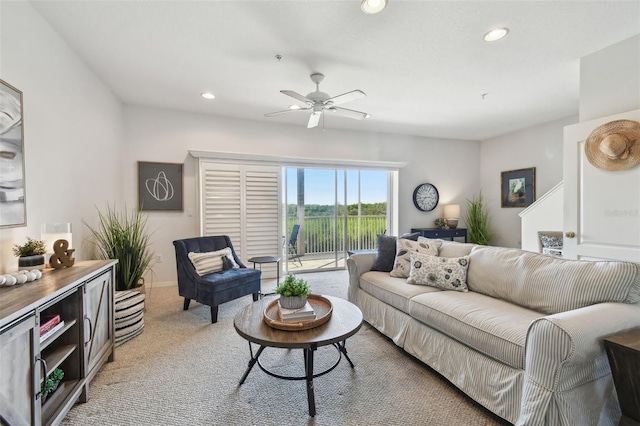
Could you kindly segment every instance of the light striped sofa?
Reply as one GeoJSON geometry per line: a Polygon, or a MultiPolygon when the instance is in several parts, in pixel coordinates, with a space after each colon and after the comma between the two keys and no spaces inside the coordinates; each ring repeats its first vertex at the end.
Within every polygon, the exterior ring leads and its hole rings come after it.
{"type": "Polygon", "coordinates": [[[349,299],[361,309],[366,321],[393,340],[398,346],[435,369],[474,400],[499,416],[517,425],[615,425],[621,415],[603,343],[603,338],[640,326],[640,265],[634,263],[573,261],[515,249],[488,247],[452,242],[443,242],[438,256],[453,257],[469,255],[467,282],[470,292],[445,291],[426,286],[408,284],[405,278],[393,278],[386,272],[371,271],[376,253],[353,254],[347,261],[349,273],[349,299]]]}

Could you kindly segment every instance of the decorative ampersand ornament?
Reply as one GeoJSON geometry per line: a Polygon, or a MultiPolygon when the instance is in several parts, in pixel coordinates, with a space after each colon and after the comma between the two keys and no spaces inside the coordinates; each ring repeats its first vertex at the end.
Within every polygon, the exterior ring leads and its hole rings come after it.
{"type": "Polygon", "coordinates": [[[53,245],[54,254],[51,255],[49,262],[52,267],[58,269],[67,267],[71,267],[75,263],[75,258],[71,257],[73,252],[76,250],[72,249],[68,249],[69,244],[67,240],[61,239],[55,241],[53,245]]]}

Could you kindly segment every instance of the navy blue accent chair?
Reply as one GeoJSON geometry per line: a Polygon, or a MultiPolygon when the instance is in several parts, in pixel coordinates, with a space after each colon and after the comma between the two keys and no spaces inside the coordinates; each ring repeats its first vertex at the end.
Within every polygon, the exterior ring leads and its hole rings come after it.
{"type": "Polygon", "coordinates": [[[261,283],[261,271],[246,267],[241,261],[236,254],[229,237],[224,236],[208,236],[184,239],[173,241],[175,247],[179,295],[185,299],[183,309],[187,310],[192,299],[200,303],[211,307],[211,323],[217,323],[218,306],[223,303],[251,294],[254,301],[258,300],[261,283]],[[197,272],[188,256],[190,252],[204,253],[219,250],[230,247],[235,262],[241,267],[212,273],[200,276],[197,272]]]}

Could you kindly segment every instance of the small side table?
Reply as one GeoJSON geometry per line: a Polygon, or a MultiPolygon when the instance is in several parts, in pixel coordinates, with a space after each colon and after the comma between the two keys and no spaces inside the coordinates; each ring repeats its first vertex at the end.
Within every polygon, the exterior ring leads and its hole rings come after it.
{"type": "MultiPolygon", "coordinates": [[[[277,276],[276,285],[280,284],[279,283],[280,271],[280,262],[281,258],[276,256],[261,256],[257,257],[253,257],[247,260],[253,263],[254,270],[257,263],[259,266],[259,270],[262,271],[262,264],[269,263],[276,263],[277,272],[277,276]]],[[[261,291],[259,296],[264,296],[270,294],[275,294],[271,293],[266,294],[261,291]]]]}
{"type": "Polygon", "coordinates": [[[612,373],[615,386],[619,402],[623,416],[620,425],[633,424],[625,419],[626,417],[640,423],[640,328],[604,339],[604,343],[612,373]]]}

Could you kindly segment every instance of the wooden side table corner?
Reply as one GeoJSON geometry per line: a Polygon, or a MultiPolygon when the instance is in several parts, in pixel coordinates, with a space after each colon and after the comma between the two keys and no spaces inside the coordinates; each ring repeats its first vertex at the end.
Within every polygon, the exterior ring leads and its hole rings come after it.
{"type": "Polygon", "coordinates": [[[623,416],[620,425],[633,424],[640,421],[640,328],[638,328],[604,339],[604,343],[612,373],[613,378],[618,398],[623,416]]]}

